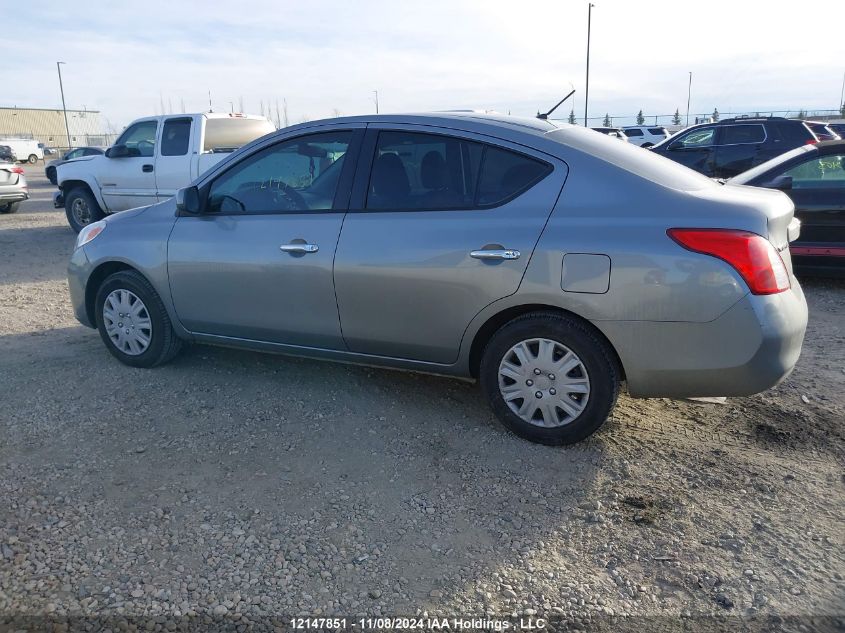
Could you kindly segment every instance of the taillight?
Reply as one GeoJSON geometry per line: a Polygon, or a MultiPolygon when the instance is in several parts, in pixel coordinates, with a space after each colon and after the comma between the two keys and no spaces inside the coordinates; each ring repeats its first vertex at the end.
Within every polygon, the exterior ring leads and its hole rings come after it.
{"type": "Polygon", "coordinates": [[[814,139],[809,139],[803,144],[806,145],[810,145],[817,144],[818,142],[818,140],[814,139]]]}
{"type": "Polygon", "coordinates": [[[791,284],[784,262],[774,247],[768,240],[757,234],[745,231],[726,229],[696,229],[674,228],[666,231],[669,237],[688,250],[716,257],[723,260],[735,268],[746,283],[753,294],[762,295],[779,293],[788,290],[791,284]]]}
{"type": "Polygon", "coordinates": [[[16,173],[21,175],[25,174],[23,168],[18,166],[15,166],[10,169],[11,172],[16,173]]]}

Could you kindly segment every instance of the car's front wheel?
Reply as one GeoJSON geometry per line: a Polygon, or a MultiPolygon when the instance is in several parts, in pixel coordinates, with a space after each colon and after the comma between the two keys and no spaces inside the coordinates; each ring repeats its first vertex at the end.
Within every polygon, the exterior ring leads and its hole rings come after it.
{"type": "Polygon", "coordinates": [[[65,197],[65,205],[67,219],[72,229],[78,234],[85,226],[103,218],[104,214],[91,192],[82,187],[77,187],[72,189],[65,197]]]}
{"type": "Polygon", "coordinates": [[[46,170],[46,175],[50,183],[57,186],[57,172],[55,167],[48,167],[46,170]]]}
{"type": "Polygon", "coordinates": [[[6,214],[15,213],[19,208],[21,202],[16,202],[14,203],[8,203],[4,205],[0,205],[0,213],[6,214]]]}
{"type": "Polygon", "coordinates": [[[506,324],[494,334],[485,348],[480,365],[480,382],[495,414],[506,427],[519,436],[534,442],[551,445],[571,444],[584,439],[596,431],[610,415],[619,392],[620,374],[615,355],[604,340],[586,324],[574,318],[561,314],[543,312],[524,315],[506,324]]]}
{"type": "Polygon", "coordinates": [[[118,360],[130,366],[148,368],[168,362],[180,351],[182,342],[175,333],[163,302],[153,287],[142,275],[135,271],[120,271],[108,277],[99,288],[95,301],[96,323],[102,339],[109,350],[118,360]]]}

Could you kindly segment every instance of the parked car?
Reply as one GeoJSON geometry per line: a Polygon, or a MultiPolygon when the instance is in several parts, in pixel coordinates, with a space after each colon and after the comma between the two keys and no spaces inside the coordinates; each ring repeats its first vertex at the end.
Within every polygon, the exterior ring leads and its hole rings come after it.
{"type": "Polygon", "coordinates": [[[12,138],[0,139],[0,145],[10,146],[19,161],[34,164],[39,160],[43,160],[44,156],[43,149],[40,147],[38,142],[32,139],[12,138]]]}
{"type": "Polygon", "coordinates": [[[22,168],[13,163],[4,163],[0,162],[0,213],[4,214],[9,213],[13,213],[17,211],[21,202],[29,198],[27,183],[22,168]]]}
{"type": "Polygon", "coordinates": [[[10,146],[6,145],[0,145],[0,163],[13,163],[17,162],[17,158],[14,152],[10,146]]]}
{"type": "Polygon", "coordinates": [[[801,236],[789,246],[797,271],[802,274],[813,274],[845,276],[845,139],[803,146],[774,159],[727,181],[731,185],[749,185],[781,190],[794,201],[796,217],[801,221],[801,236]]]}
{"type": "Polygon", "coordinates": [[[79,147],[68,151],[60,158],[50,161],[45,168],[45,174],[48,179],[53,185],[57,185],[57,167],[71,160],[85,156],[91,156],[102,155],[105,153],[105,149],[97,147],[79,147]]]}
{"type": "Polygon", "coordinates": [[[42,150],[44,156],[47,156],[52,155],[57,153],[55,149],[50,147],[43,143],[38,143],[38,145],[42,150]]]}
{"type": "Polygon", "coordinates": [[[650,147],[659,143],[670,137],[670,134],[664,126],[652,126],[638,125],[636,126],[625,126],[623,129],[630,142],[643,147],[650,147]]]}
{"type": "Polygon", "coordinates": [[[263,117],[230,113],[201,113],[148,117],[132,122],[122,133],[114,145],[102,155],[78,158],[57,167],[57,182],[60,192],[54,199],[54,206],[64,206],[69,224],[76,231],[108,214],[165,200],[239,147],[275,130],[275,126],[263,117]]]}
{"type": "Polygon", "coordinates": [[[792,272],[787,240],[795,227],[792,202],[779,192],[724,186],[658,156],[577,126],[494,115],[446,113],[426,115],[377,115],[317,121],[286,128],[241,148],[164,202],[111,216],[82,228],[69,265],[69,288],[76,316],[85,325],[98,328],[107,350],[127,366],[152,367],[173,359],[184,340],[476,378],[500,421],[520,436],[550,445],[577,442],[594,432],[611,413],[623,377],[633,397],[662,397],[748,395],[776,385],[798,360],[807,319],[806,301],[792,272]]]}
{"type": "Polygon", "coordinates": [[[605,127],[593,127],[592,130],[596,131],[611,137],[621,139],[619,140],[628,141],[627,137],[624,132],[621,128],[605,127]]]}
{"type": "Polygon", "coordinates": [[[819,141],[839,140],[840,138],[839,134],[827,124],[821,122],[809,121],[805,121],[805,122],[815,134],[819,141]]]}
{"type": "Polygon", "coordinates": [[[652,152],[662,155],[710,177],[717,178],[730,178],[783,153],[807,143],[816,143],[818,139],[805,122],[780,117],[726,119],[715,123],[695,125],[650,148],[652,152]]]}

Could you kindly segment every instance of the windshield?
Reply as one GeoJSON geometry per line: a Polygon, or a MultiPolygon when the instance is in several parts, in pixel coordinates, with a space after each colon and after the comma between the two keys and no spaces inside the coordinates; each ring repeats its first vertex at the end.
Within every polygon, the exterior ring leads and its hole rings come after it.
{"type": "Polygon", "coordinates": [[[814,151],[815,145],[804,145],[781,155],[744,172],[728,180],[732,184],[746,184],[774,168],[791,160],[796,157],[808,152],[814,151]]]}

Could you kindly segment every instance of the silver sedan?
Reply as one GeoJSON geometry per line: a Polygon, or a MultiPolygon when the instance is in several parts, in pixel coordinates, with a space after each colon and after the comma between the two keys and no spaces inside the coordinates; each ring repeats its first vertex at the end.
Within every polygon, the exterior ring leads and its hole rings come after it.
{"type": "Polygon", "coordinates": [[[13,213],[17,211],[21,202],[29,198],[28,188],[23,168],[15,164],[0,162],[0,213],[13,213]]]}
{"type": "Polygon", "coordinates": [[[268,135],[237,151],[168,201],[116,214],[83,229],[69,266],[69,284],[76,315],[83,324],[97,328],[108,350],[127,366],[151,367],[170,361],[187,341],[437,373],[478,380],[499,420],[521,437],[548,444],[574,443],[594,433],[610,414],[623,381],[635,398],[750,395],[775,385],[789,373],[799,357],[807,320],[805,299],[793,272],[787,243],[798,234],[791,201],[780,192],[722,186],[671,161],[582,128],[545,121],[464,113],[389,115],[310,122],[268,135]]]}

